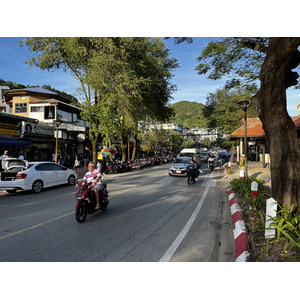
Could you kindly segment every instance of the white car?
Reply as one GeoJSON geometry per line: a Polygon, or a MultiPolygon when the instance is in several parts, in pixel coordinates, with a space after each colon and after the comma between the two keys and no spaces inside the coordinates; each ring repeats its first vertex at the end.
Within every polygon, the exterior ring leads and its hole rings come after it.
{"type": "Polygon", "coordinates": [[[64,184],[74,185],[77,178],[76,174],[74,171],[63,166],[55,163],[43,161],[41,162],[27,162],[26,160],[22,160],[14,158],[5,159],[6,163],[5,171],[1,172],[0,185],[0,190],[5,190],[9,193],[13,193],[19,190],[31,190],[36,193],[41,192],[43,188],[64,184]]]}

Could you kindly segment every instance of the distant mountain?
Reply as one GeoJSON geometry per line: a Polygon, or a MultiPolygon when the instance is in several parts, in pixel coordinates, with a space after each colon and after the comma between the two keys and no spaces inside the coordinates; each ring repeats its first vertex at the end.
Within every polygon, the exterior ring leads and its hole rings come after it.
{"type": "Polygon", "coordinates": [[[196,102],[192,102],[185,100],[170,105],[174,110],[176,115],[169,120],[173,123],[177,123],[185,126],[191,128],[197,127],[202,128],[206,128],[207,126],[207,120],[204,118],[203,113],[203,109],[205,106],[204,104],[196,102]]]}

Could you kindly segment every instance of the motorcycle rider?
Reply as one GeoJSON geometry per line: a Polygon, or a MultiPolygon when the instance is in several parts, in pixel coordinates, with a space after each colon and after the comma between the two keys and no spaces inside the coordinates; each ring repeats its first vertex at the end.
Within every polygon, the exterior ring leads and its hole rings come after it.
{"type": "MultiPolygon", "coordinates": [[[[92,182],[92,186],[94,187],[93,191],[94,189],[96,200],[96,205],[95,209],[97,210],[100,208],[99,197],[99,192],[101,188],[102,188],[100,178],[101,180],[102,175],[98,168],[96,168],[96,164],[94,161],[90,161],[88,165],[88,170],[89,170],[82,179],[76,186],[78,186],[85,182],[85,183],[90,182],[92,182]]],[[[104,173],[102,174],[105,176],[106,176],[104,173]]]]}
{"type": "Polygon", "coordinates": [[[188,166],[186,167],[189,167],[192,171],[192,180],[195,184],[196,173],[196,169],[197,171],[198,166],[195,160],[191,157],[190,159],[190,163],[186,165],[188,166]]]}
{"type": "Polygon", "coordinates": [[[211,153],[208,159],[208,169],[211,163],[212,164],[213,164],[214,167],[214,163],[215,159],[211,153]]]}

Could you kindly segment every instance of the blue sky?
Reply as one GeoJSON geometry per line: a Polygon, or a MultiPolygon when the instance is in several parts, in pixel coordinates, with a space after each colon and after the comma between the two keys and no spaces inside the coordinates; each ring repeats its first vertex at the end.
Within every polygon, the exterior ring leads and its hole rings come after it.
{"type": "MultiPolygon", "coordinates": [[[[54,88],[74,95],[79,97],[76,91],[79,85],[78,81],[70,74],[59,70],[53,72],[43,71],[35,67],[30,68],[25,62],[30,55],[26,46],[20,47],[18,42],[21,38],[13,37],[0,37],[0,79],[7,80],[26,85],[49,85],[54,88]]],[[[202,49],[207,45],[211,38],[205,37],[198,38],[193,38],[193,43],[189,44],[185,43],[175,45],[173,37],[165,41],[166,45],[171,51],[170,56],[177,59],[180,67],[174,70],[174,75],[172,82],[177,85],[177,90],[173,95],[172,103],[185,100],[200,102],[205,104],[207,95],[216,91],[216,89],[222,87],[227,79],[215,81],[209,80],[203,75],[198,75],[194,69],[198,63],[196,58],[200,55],[202,49]]],[[[288,91],[288,111],[291,116],[297,116],[297,104],[300,100],[299,90],[295,90],[291,88],[288,91]]]]}

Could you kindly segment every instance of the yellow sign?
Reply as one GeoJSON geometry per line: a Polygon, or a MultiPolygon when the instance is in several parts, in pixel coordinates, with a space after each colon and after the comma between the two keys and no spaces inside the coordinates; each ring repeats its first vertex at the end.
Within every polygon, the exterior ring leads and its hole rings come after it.
{"type": "Polygon", "coordinates": [[[20,136],[20,130],[9,129],[1,128],[0,129],[0,134],[12,135],[16,136],[20,136]]]}

